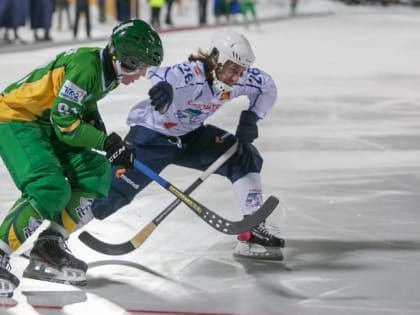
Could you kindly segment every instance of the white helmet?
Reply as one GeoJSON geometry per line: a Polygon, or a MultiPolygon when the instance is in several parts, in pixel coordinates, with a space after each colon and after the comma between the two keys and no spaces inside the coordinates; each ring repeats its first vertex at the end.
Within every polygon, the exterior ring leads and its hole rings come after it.
{"type": "Polygon", "coordinates": [[[231,30],[224,29],[223,31],[215,34],[212,39],[209,54],[213,56],[217,56],[218,54],[217,62],[223,65],[228,60],[246,68],[250,67],[255,60],[255,56],[252,50],[251,46],[249,42],[244,35],[243,35],[231,30]]]}

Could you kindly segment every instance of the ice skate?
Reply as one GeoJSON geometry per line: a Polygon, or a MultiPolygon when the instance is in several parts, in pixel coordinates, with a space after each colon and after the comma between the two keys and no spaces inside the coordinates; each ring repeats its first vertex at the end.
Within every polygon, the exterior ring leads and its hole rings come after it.
{"type": "Polygon", "coordinates": [[[14,290],[19,284],[19,279],[10,272],[11,269],[8,255],[6,254],[1,250],[0,251],[0,297],[12,297],[13,295],[14,290]]]}
{"type": "Polygon", "coordinates": [[[67,246],[63,236],[59,233],[51,230],[47,230],[41,233],[30,253],[30,262],[24,271],[23,277],[53,282],[77,285],[86,285],[86,278],[87,264],[73,256],[67,246]]]}
{"type": "Polygon", "coordinates": [[[238,243],[233,253],[234,257],[247,258],[257,259],[274,260],[280,261],[283,260],[283,255],[281,250],[284,246],[284,240],[277,237],[268,231],[265,225],[264,221],[250,231],[242,233],[238,235],[238,243]]]}

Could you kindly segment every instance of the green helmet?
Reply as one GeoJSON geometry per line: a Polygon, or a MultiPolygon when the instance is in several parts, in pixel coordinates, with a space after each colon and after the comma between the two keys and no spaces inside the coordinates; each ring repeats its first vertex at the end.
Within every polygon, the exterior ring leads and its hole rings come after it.
{"type": "Polygon", "coordinates": [[[163,56],[163,49],[160,37],[156,31],[147,23],[138,19],[132,19],[123,22],[114,27],[110,40],[110,51],[112,55],[116,60],[120,61],[123,67],[132,70],[136,70],[144,66],[157,66],[162,62],[163,56]]]}

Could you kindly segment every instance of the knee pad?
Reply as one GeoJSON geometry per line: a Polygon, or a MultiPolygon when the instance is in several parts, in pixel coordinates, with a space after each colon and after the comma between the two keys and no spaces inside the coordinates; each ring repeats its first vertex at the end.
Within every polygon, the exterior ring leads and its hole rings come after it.
{"type": "Polygon", "coordinates": [[[107,199],[97,199],[93,202],[92,207],[93,216],[97,219],[102,220],[106,218],[111,215],[124,206],[130,203],[131,201],[121,194],[114,190],[110,190],[109,194],[107,199]]]}
{"type": "Polygon", "coordinates": [[[57,218],[55,222],[61,226],[69,233],[74,232],[77,228],[82,226],[88,223],[93,218],[92,209],[91,207],[95,196],[94,194],[80,191],[73,191],[69,202],[62,210],[60,214],[57,218]]]}
{"type": "Polygon", "coordinates": [[[92,156],[91,155],[89,160],[87,160],[89,172],[84,172],[83,175],[78,178],[76,187],[81,191],[88,192],[93,195],[97,198],[105,198],[107,195],[110,188],[112,175],[111,170],[111,165],[105,157],[98,154],[96,154],[92,156]]]}
{"type": "Polygon", "coordinates": [[[45,176],[28,184],[24,191],[29,196],[34,207],[39,211],[43,218],[53,221],[57,214],[60,213],[70,200],[71,192],[71,188],[69,183],[64,176],[54,175],[45,176]]]}
{"type": "Polygon", "coordinates": [[[250,144],[250,145],[244,147],[244,150],[241,155],[236,154],[230,161],[232,168],[229,177],[232,183],[245,176],[250,173],[260,173],[262,168],[263,163],[263,159],[260,154],[258,150],[254,146],[250,144]]]}

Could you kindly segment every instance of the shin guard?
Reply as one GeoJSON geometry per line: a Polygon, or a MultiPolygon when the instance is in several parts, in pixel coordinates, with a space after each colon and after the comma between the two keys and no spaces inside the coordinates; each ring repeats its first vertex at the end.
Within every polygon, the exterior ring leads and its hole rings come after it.
{"type": "Polygon", "coordinates": [[[84,225],[90,221],[93,217],[91,206],[95,196],[89,193],[78,191],[73,191],[71,197],[70,201],[66,207],[62,211],[56,223],[62,226],[66,229],[68,233],[72,233],[78,228],[84,225]]]}
{"type": "Polygon", "coordinates": [[[41,224],[43,219],[41,215],[31,203],[29,199],[21,197],[23,198],[18,199],[10,210],[0,227],[0,239],[10,247],[14,252],[26,239],[30,237],[41,224]]]}

